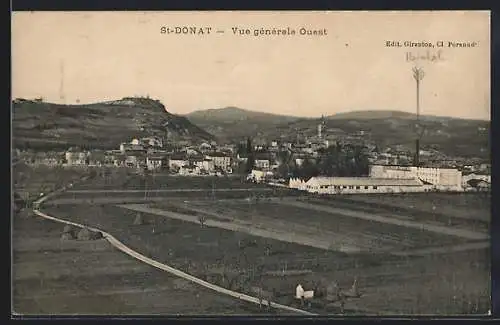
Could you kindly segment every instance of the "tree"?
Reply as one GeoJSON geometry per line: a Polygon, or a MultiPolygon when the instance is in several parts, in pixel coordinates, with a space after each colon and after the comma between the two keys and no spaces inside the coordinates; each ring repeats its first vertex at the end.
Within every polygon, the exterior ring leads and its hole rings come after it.
{"type": "Polygon", "coordinates": [[[206,216],[200,215],[199,217],[198,215],[198,220],[202,228],[204,227],[206,220],[206,216]]]}
{"type": "Polygon", "coordinates": [[[134,225],[143,225],[145,223],[141,213],[138,212],[136,215],[135,219],[134,220],[134,225]]]}
{"type": "Polygon", "coordinates": [[[250,138],[248,138],[247,141],[246,149],[247,151],[247,155],[246,172],[249,173],[253,170],[255,162],[254,149],[253,151],[252,143],[250,138]]]}
{"type": "Polygon", "coordinates": [[[291,153],[287,150],[282,150],[277,153],[277,157],[279,164],[277,172],[278,174],[281,178],[285,178],[289,177],[289,173],[293,170],[293,161],[291,161],[291,153]]]}
{"type": "Polygon", "coordinates": [[[321,151],[320,152],[320,156],[318,164],[318,171],[321,175],[328,176],[363,176],[368,174],[369,164],[368,156],[363,151],[363,146],[348,145],[343,145],[339,143],[335,146],[329,147],[321,151]]]}
{"type": "Polygon", "coordinates": [[[240,142],[238,145],[236,152],[237,154],[241,155],[247,152],[246,146],[242,143],[240,142]]]}
{"type": "Polygon", "coordinates": [[[300,167],[299,176],[300,177],[307,179],[319,175],[319,170],[316,164],[315,164],[308,159],[306,157],[300,167]]]}

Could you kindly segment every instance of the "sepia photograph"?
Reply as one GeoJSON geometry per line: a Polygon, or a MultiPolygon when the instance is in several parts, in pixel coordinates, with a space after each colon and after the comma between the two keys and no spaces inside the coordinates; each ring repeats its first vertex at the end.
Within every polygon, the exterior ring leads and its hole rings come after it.
{"type": "Polygon", "coordinates": [[[301,316],[442,316],[491,315],[491,274],[490,11],[13,11],[11,17],[12,70],[11,103],[11,316],[217,316],[243,315],[252,317],[301,316]]]}

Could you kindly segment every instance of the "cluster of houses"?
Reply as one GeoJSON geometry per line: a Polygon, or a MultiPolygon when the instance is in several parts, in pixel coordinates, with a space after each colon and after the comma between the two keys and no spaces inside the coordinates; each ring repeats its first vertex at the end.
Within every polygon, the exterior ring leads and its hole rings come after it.
{"type": "MultiPolygon", "coordinates": [[[[141,170],[162,171],[180,175],[210,175],[231,174],[240,166],[247,163],[248,157],[244,150],[237,151],[237,145],[219,145],[214,142],[204,142],[197,146],[186,144],[165,144],[161,138],[152,136],[121,143],[117,150],[82,150],[78,148],[71,148],[64,152],[22,152],[16,151],[14,155],[16,159],[32,165],[67,166],[100,166],[136,168],[141,170]]],[[[490,188],[491,180],[491,164],[468,163],[464,161],[461,165],[455,161],[448,166],[442,165],[437,168],[428,163],[426,167],[412,167],[408,162],[412,160],[409,154],[398,150],[379,150],[373,145],[365,144],[365,151],[371,164],[369,177],[314,177],[308,180],[290,179],[288,183],[289,187],[316,193],[334,194],[347,193],[370,193],[442,191],[461,191],[468,190],[472,187],[490,188]]],[[[277,170],[283,162],[279,157],[281,151],[288,151],[295,165],[301,166],[305,160],[315,161],[319,154],[320,149],[329,147],[331,141],[325,138],[318,127],[318,136],[301,143],[271,141],[255,144],[253,148],[254,168],[247,174],[247,180],[257,182],[276,181],[277,170]]]]}
{"type": "Polygon", "coordinates": [[[154,137],[135,139],[129,142],[120,144],[119,149],[113,150],[85,150],[75,147],[70,148],[64,152],[16,152],[16,159],[30,165],[39,165],[73,167],[124,167],[155,171],[165,170],[183,175],[196,175],[229,174],[233,173],[233,147],[220,147],[213,143],[204,143],[197,147],[186,146],[182,147],[170,147],[164,146],[162,139],[154,137]]]}

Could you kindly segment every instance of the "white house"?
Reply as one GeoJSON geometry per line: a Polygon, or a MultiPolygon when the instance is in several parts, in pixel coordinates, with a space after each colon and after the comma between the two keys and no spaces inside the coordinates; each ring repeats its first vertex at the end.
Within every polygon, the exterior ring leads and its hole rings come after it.
{"type": "Polygon", "coordinates": [[[266,178],[268,177],[272,177],[273,175],[273,173],[268,171],[265,171],[257,169],[252,169],[252,170],[247,177],[247,180],[252,181],[258,183],[265,181],[266,178]]]}
{"type": "Polygon", "coordinates": [[[168,165],[166,157],[162,155],[148,155],[146,158],[146,165],[148,170],[157,170],[167,166],[168,165]]]}
{"type": "Polygon", "coordinates": [[[313,177],[305,183],[305,190],[312,193],[327,194],[345,194],[378,193],[392,193],[415,192],[422,192],[430,190],[432,187],[424,185],[419,179],[399,179],[383,178],[361,177],[313,177]]]}
{"type": "Polygon", "coordinates": [[[189,164],[180,167],[179,172],[180,175],[186,175],[184,176],[191,175],[200,175],[201,173],[201,172],[200,168],[201,167],[189,164]]]}
{"type": "Polygon", "coordinates": [[[212,160],[205,158],[196,158],[191,160],[193,164],[201,170],[203,170],[209,172],[213,172],[215,169],[214,163],[212,160]]]}
{"type": "Polygon", "coordinates": [[[172,155],[169,159],[168,163],[169,169],[178,169],[188,164],[189,163],[187,157],[186,157],[183,155],[172,155]]]}
{"type": "Polygon", "coordinates": [[[255,167],[261,169],[269,169],[270,167],[270,160],[267,158],[256,158],[254,164],[255,167]]]}
{"type": "Polygon", "coordinates": [[[206,157],[211,160],[212,160],[215,168],[219,168],[225,171],[226,171],[231,168],[231,157],[223,153],[218,152],[209,153],[206,157]]]}

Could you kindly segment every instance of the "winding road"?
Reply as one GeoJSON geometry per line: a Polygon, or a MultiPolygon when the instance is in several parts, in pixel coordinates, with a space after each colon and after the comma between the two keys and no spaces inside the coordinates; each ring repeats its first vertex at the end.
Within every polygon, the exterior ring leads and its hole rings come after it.
{"type": "Polygon", "coordinates": [[[175,275],[179,277],[215,291],[238,299],[260,305],[266,305],[268,304],[275,308],[304,315],[315,315],[314,313],[284,305],[256,297],[233,291],[213,284],[198,278],[167,265],[154,260],[143,255],[138,252],[133,250],[125,245],[110,234],[99,229],[57,218],[44,213],[40,211],[41,205],[50,198],[63,192],[68,188],[64,187],[40,198],[34,202],[35,209],[32,211],[38,216],[50,220],[75,226],[81,228],[86,228],[92,231],[100,232],[109,243],[121,251],[134,258],[142,262],[157,268],[175,275]]]}

